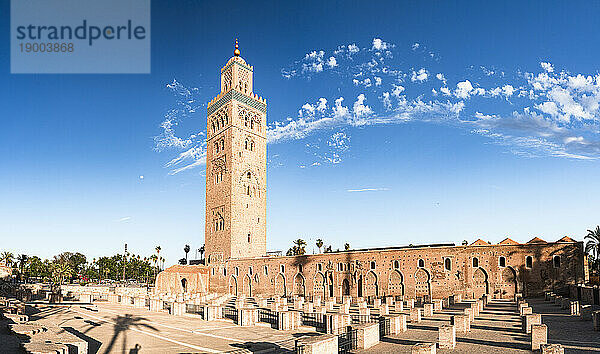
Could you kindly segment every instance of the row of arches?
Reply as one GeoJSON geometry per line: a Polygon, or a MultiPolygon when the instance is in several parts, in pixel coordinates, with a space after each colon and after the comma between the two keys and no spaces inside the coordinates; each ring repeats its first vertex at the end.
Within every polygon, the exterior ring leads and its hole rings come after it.
{"type": "MultiPolygon", "coordinates": [[[[353,295],[363,297],[382,296],[382,287],[377,274],[372,270],[363,275],[356,272],[352,275],[341,279],[339,292],[335,290],[336,286],[332,273],[317,272],[314,277],[311,294],[327,297],[353,295]],[[356,283],[356,289],[351,285],[356,283]]],[[[307,283],[304,275],[300,273],[295,274],[290,292],[286,283],[286,279],[283,273],[278,273],[274,280],[273,289],[273,294],[277,296],[287,296],[291,295],[308,296],[307,283]]],[[[498,296],[502,298],[512,298],[517,291],[516,272],[510,267],[506,267],[501,274],[501,280],[496,289],[498,296]]],[[[431,296],[431,276],[427,270],[422,268],[417,270],[414,276],[415,280],[414,294],[416,298],[431,296]]],[[[489,276],[483,268],[477,268],[472,276],[472,289],[474,298],[478,298],[485,294],[490,294],[489,276]]],[[[393,270],[388,279],[387,290],[384,295],[391,296],[401,296],[405,295],[406,288],[403,274],[398,270],[393,270]]],[[[242,283],[242,289],[238,289],[238,278],[232,275],[229,279],[229,293],[235,295],[241,290],[244,295],[253,297],[253,285],[252,278],[248,275],[244,275],[242,283]]]]}

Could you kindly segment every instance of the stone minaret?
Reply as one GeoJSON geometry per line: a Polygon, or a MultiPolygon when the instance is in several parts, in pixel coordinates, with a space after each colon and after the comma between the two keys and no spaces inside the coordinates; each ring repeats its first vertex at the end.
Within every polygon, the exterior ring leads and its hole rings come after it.
{"type": "Polygon", "coordinates": [[[253,67],[247,64],[242,57],[236,40],[234,55],[221,70],[221,92],[208,103],[207,112],[206,204],[205,243],[207,263],[221,262],[231,258],[256,257],[266,255],[266,100],[253,93],[253,67]]]}

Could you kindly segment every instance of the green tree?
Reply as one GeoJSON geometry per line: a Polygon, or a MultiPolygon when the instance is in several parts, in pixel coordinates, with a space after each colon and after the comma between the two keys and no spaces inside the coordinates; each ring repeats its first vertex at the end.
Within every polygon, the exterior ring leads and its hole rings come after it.
{"type": "Polygon", "coordinates": [[[185,264],[189,263],[188,262],[188,254],[191,248],[190,247],[190,246],[186,244],[184,247],[185,257],[185,264]]]}
{"type": "Polygon", "coordinates": [[[5,263],[8,267],[12,267],[13,265],[14,259],[14,255],[13,253],[8,251],[4,251],[0,256],[0,260],[5,262],[5,263]]]}
{"type": "Polygon", "coordinates": [[[349,243],[345,243],[344,247],[345,251],[349,251],[350,249],[350,245],[349,243]]]}
{"type": "Polygon", "coordinates": [[[588,230],[588,234],[584,238],[588,240],[586,244],[585,249],[586,253],[588,253],[592,256],[594,260],[592,266],[595,271],[600,271],[599,267],[600,265],[599,259],[600,247],[600,226],[598,226],[593,230],[588,230]]]}
{"type": "Polygon", "coordinates": [[[55,281],[59,284],[63,283],[64,279],[68,279],[72,276],[73,272],[72,268],[71,267],[68,263],[55,263],[53,269],[53,277],[55,281]]]}
{"type": "Polygon", "coordinates": [[[26,264],[27,264],[28,256],[24,254],[21,254],[17,256],[17,262],[19,270],[19,276],[22,280],[25,279],[24,272],[26,264]]]}
{"type": "Polygon", "coordinates": [[[323,240],[319,238],[319,239],[316,240],[316,245],[318,248],[319,249],[319,253],[321,253],[321,249],[323,246],[323,240]]]}

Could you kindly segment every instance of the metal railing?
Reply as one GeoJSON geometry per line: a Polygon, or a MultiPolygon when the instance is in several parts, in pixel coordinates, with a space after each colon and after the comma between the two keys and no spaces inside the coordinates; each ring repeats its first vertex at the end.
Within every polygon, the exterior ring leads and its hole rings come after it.
{"type": "Polygon", "coordinates": [[[368,314],[370,315],[364,314],[351,314],[351,322],[356,324],[357,323],[376,323],[379,319],[380,315],[368,314]]]}
{"type": "Polygon", "coordinates": [[[236,324],[238,321],[238,313],[237,309],[229,307],[224,307],[223,310],[223,317],[226,318],[233,320],[236,324]]]}
{"type": "Polygon", "coordinates": [[[186,304],[186,313],[194,314],[202,316],[203,320],[204,318],[204,306],[200,305],[192,304],[186,304]]]}
{"type": "Polygon", "coordinates": [[[380,334],[380,338],[382,338],[389,335],[391,331],[390,330],[391,325],[390,324],[390,318],[380,317],[379,320],[379,326],[380,334]]]}
{"type": "Polygon", "coordinates": [[[326,332],[326,316],[321,313],[311,313],[301,312],[301,321],[302,325],[306,326],[315,327],[315,330],[319,332],[326,332]]]}
{"type": "Polygon", "coordinates": [[[278,322],[279,322],[277,313],[269,310],[270,309],[259,309],[259,322],[269,323],[274,328],[278,328],[278,322]]]}
{"type": "Polygon", "coordinates": [[[338,335],[338,353],[350,353],[352,349],[356,349],[358,346],[357,330],[352,328],[348,325],[346,332],[338,335]]]}

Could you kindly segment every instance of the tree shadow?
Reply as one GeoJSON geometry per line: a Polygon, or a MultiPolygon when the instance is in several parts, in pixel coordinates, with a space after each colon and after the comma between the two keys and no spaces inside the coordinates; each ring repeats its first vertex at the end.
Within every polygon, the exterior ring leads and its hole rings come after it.
{"type": "Polygon", "coordinates": [[[116,342],[120,334],[123,333],[122,338],[122,352],[126,354],[127,342],[127,338],[126,331],[132,328],[147,328],[156,331],[158,330],[154,327],[144,322],[146,318],[134,316],[130,314],[126,314],[123,316],[118,316],[113,319],[115,326],[113,335],[105,350],[105,354],[111,353],[112,349],[116,342]]]}
{"type": "Polygon", "coordinates": [[[292,353],[296,351],[287,349],[280,346],[274,343],[266,342],[246,342],[242,343],[237,343],[229,344],[230,346],[236,348],[225,353],[256,353],[263,352],[286,353],[292,353]]]}

